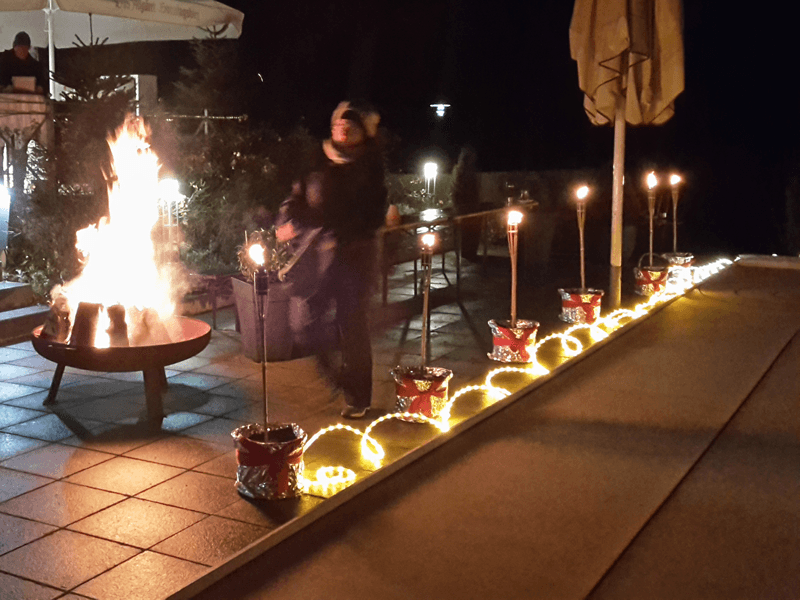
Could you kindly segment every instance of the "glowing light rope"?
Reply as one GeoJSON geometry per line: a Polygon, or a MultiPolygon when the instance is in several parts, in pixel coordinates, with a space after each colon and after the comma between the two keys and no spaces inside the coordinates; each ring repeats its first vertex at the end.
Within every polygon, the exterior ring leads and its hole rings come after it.
{"type": "MultiPolygon", "coordinates": [[[[682,294],[704,280],[732,264],[729,259],[721,259],[700,267],[678,267],[687,271],[688,275],[677,278],[675,284],[668,284],[664,291],[655,294],[631,309],[618,309],[598,319],[592,324],[575,324],[563,332],[551,334],[539,340],[530,351],[531,361],[527,366],[503,367],[495,368],[488,373],[483,385],[468,385],[454,392],[443,408],[437,420],[418,413],[401,412],[384,415],[370,423],[364,431],[342,424],[337,424],[322,429],[312,436],[304,446],[305,453],[318,438],[332,431],[346,430],[360,437],[360,449],[362,457],[370,462],[377,470],[385,457],[385,449],[369,434],[377,425],[390,419],[397,419],[419,423],[429,423],[443,433],[450,429],[449,423],[453,403],[469,392],[484,392],[491,404],[512,394],[510,390],[492,384],[493,379],[501,374],[514,373],[535,378],[548,374],[550,371],[537,362],[537,351],[542,345],[553,340],[560,340],[565,356],[573,358],[620,327],[645,315],[653,308],[682,294]],[[585,329],[591,341],[585,345],[574,334],[585,329]]],[[[318,469],[313,480],[302,477],[301,484],[306,491],[328,498],[356,481],[355,472],[342,466],[325,466],[318,469]]]]}

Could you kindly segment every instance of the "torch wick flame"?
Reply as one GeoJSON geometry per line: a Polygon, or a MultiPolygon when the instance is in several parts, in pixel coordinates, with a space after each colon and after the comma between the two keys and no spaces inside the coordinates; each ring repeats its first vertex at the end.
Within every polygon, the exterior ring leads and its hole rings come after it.
{"type": "Polygon", "coordinates": [[[576,190],[576,196],[579,202],[585,201],[588,196],[589,192],[589,187],[584,185],[580,187],[576,190]]]}
{"type": "Polygon", "coordinates": [[[520,224],[523,218],[523,214],[519,211],[513,210],[508,213],[508,225],[516,225],[520,224]]]}
{"type": "Polygon", "coordinates": [[[652,189],[656,187],[658,183],[657,177],[656,177],[655,173],[651,171],[647,176],[647,181],[648,189],[652,189]]]}
{"type": "Polygon", "coordinates": [[[427,233],[422,236],[422,244],[427,247],[432,248],[436,242],[436,238],[435,234],[431,233],[427,233]]]}
{"type": "Polygon", "coordinates": [[[259,266],[263,266],[265,262],[265,249],[262,245],[258,244],[254,244],[249,247],[248,253],[251,259],[259,266]]]}
{"type": "Polygon", "coordinates": [[[682,180],[681,176],[676,174],[672,174],[670,178],[670,183],[673,187],[674,186],[678,185],[682,180]]]}

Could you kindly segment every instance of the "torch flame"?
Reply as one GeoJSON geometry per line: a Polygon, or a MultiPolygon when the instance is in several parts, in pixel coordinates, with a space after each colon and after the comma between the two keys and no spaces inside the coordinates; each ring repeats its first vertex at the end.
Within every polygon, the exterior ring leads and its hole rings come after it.
{"type": "Polygon", "coordinates": [[[589,186],[583,185],[576,190],[576,196],[579,202],[585,201],[588,196],[589,192],[589,186]]]}
{"type": "Polygon", "coordinates": [[[651,171],[647,176],[647,183],[648,189],[652,189],[651,190],[657,186],[658,182],[657,178],[654,172],[651,171]]]}
{"type": "Polygon", "coordinates": [[[523,214],[519,211],[513,210],[508,212],[508,225],[519,225],[523,218],[523,214]]]}
{"type": "Polygon", "coordinates": [[[265,263],[265,248],[260,244],[252,244],[249,248],[248,253],[249,257],[259,266],[263,266],[265,263]]]}
{"type": "MultiPolygon", "coordinates": [[[[154,309],[162,320],[174,314],[172,283],[168,266],[159,264],[157,250],[153,241],[152,230],[159,222],[159,164],[157,156],[152,152],[147,141],[149,132],[140,118],[129,116],[124,123],[108,141],[111,152],[113,174],[109,177],[108,214],[95,224],[76,232],[76,247],[82,257],[83,269],[77,277],[52,293],[53,297],[62,296],[67,299],[72,323],[80,301],[97,303],[107,307],[119,304],[127,307],[129,322],[132,309],[139,311],[154,309]]],[[[102,327],[98,327],[98,336],[94,343],[102,347],[109,345],[102,327]]]]}
{"type": "Polygon", "coordinates": [[[677,174],[672,174],[670,178],[670,183],[673,187],[674,186],[678,185],[682,180],[681,176],[677,174]]]}
{"type": "Polygon", "coordinates": [[[422,236],[421,240],[423,245],[429,248],[433,248],[436,243],[436,235],[432,233],[427,233],[422,236]]]}

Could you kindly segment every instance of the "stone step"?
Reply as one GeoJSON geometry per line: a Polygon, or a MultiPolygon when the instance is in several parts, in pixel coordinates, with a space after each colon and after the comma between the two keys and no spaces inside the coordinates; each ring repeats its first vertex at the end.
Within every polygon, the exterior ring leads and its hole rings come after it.
{"type": "Polygon", "coordinates": [[[49,307],[44,305],[34,305],[0,312],[0,346],[8,345],[18,343],[30,339],[31,333],[34,328],[43,324],[49,311],[49,307]]]}
{"type": "Polygon", "coordinates": [[[36,299],[30,284],[7,281],[0,281],[0,311],[10,310],[30,306],[36,304],[36,299]]]}

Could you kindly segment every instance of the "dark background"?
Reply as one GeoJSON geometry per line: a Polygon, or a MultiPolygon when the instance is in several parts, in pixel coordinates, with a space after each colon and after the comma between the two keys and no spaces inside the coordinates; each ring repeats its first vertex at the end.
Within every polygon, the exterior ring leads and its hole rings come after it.
{"type": "MultiPolygon", "coordinates": [[[[394,171],[419,172],[423,159],[434,154],[453,165],[460,148],[468,144],[477,151],[479,170],[499,171],[591,168],[612,170],[613,128],[592,126],[584,114],[575,63],[570,59],[568,32],[573,4],[568,0],[470,2],[453,0],[365,1],[336,2],[228,0],[245,14],[243,35],[236,43],[242,57],[241,82],[256,94],[249,116],[282,131],[302,123],[320,138],[326,135],[331,111],[342,98],[364,98],[376,104],[394,141],[391,166],[394,171]],[[444,119],[438,119],[429,105],[441,101],[452,104],[444,119]]],[[[800,124],[794,14],[774,6],[749,5],[745,10],[729,3],[689,1],[684,6],[685,90],[677,99],[675,116],[663,126],[627,128],[626,173],[636,186],[647,170],[680,170],[686,181],[681,204],[693,248],[745,252],[798,252],[798,240],[787,207],[797,203],[800,124]]],[[[180,65],[192,62],[186,43],[171,42],[130,52],[139,62],[138,72],[158,73],[160,92],[167,95],[180,65]]]]}

